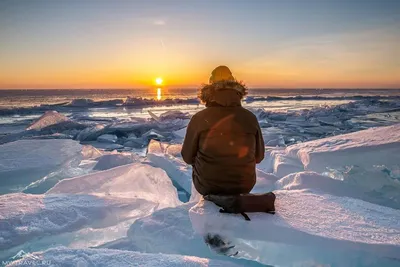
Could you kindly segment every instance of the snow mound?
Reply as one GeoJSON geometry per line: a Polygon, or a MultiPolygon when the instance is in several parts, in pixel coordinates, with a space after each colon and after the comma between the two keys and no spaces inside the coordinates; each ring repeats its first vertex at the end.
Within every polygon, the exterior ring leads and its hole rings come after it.
{"type": "Polygon", "coordinates": [[[137,163],[133,163],[108,170],[70,179],[63,179],[45,194],[90,194],[98,196],[112,196],[122,198],[137,198],[148,199],[158,204],[160,208],[175,206],[182,203],[178,200],[177,192],[164,170],[145,164],[137,163]]]}
{"type": "Polygon", "coordinates": [[[356,199],[335,196],[324,194],[314,194],[298,190],[291,191],[275,191],[277,198],[276,208],[278,212],[274,215],[258,213],[250,213],[251,222],[245,221],[241,215],[223,214],[219,213],[219,207],[210,202],[202,200],[189,211],[191,221],[196,232],[204,236],[210,233],[219,234],[223,236],[239,239],[281,243],[305,247],[322,248],[332,250],[351,250],[369,253],[382,257],[400,259],[400,211],[376,205],[356,199]]]}
{"type": "Polygon", "coordinates": [[[51,125],[57,124],[65,121],[69,121],[67,117],[61,114],[56,111],[46,111],[41,117],[25,129],[28,130],[40,130],[51,125]]]}
{"type": "Polygon", "coordinates": [[[163,267],[181,266],[218,267],[224,266],[231,267],[235,267],[243,266],[231,262],[183,255],[153,254],[142,253],[138,252],[104,249],[71,249],[63,247],[57,247],[38,253],[28,254],[26,257],[11,263],[7,266],[33,266],[45,264],[53,266],[76,266],[80,267],[93,266],[105,266],[109,267],[130,266],[152,267],[156,266],[163,267]]]}
{"type": "Polygon", "coordinates": [[[80,157],[81,155],[82,146],[75,141],[71,140],[58,139],[56,140],[49,139],[47,140],[21,140],[1,145],[0,148],[0,192],[6,193],[21,189],[28,185],[34,181],[38,180],[52,172],[57,170],[66,163],[74,158],[80,157]]]}

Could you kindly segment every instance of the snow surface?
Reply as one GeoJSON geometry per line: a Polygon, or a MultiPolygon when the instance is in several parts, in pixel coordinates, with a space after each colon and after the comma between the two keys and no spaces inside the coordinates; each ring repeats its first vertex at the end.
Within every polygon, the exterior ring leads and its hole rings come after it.
{"type": "Polygon", "coordinates": [[[355,250],[362,251],[385,257],[400,259],[400,211],[376,205],[356,199],[325,194],[310,193],[299,190],[274,191],[277,197],[276,207],[277,213],[274,215],[258,213],[250,213],[251,222],[245,221],[241,215],[221,214],[218,207],[213,203],[206,201],[201,201],[189,211],[193,228],[201,235],[212,233],[228,237],[240,238],[246,240],[254,240],[283,243],[300,246],[321,247],[336,250],[355,250]]]}
{"type": "Polygon", "coordinates": [[[194,267],[236,267],[243,266],[228,261],[216,260],[191,256],[164,254],[152,254],[136,252],[116,250],[106,249],[71,249],[62,247],[47,250],[43,252],[31,254],[19,260],[13,262],[6,266],[37,266],[41,265],[62,266],[76,266],[80,267],[93,266],[116,267],[125,266],[156,267],[156,266],[169,267],[181,266],[194,267]]]}
{"type": "MultiPolygon", "coordinates": [[[[347,213],[342,214],[332,222],[327,222],[329,226],[339,227],[339,233],[352,233],[352,223],[362,223],[355,228],[362,231],[354,237],[344,237],[348,240],[334,239],[336,228],[330,228],[318,225],[330,217],[330,211],[323,208],[339,208],[340,198],[332,197],[339,202],[329,203],[330,199],[323,201],[322,208],[310,214],[308,219],[308,209],[304,209],[304,205],[310,203],[302,200],[304,194],[299,191],[287,192],[281,203],[285,204],[288,199],[290,204],[286,209],[278,203],[277,207],[281,210],[283,215],[257,214],[251,213],[252,222],[245,221],[240,215],[219,214],[217,206],[209,202],[207,208],[201,204],[189,203],[173,208],[169,208],[157,211],[146,217],[136,220],[129,229],[127,237],[106,244],[100,247],[106,248],[154,253],[178,254],[212,258],[216,258],[221,252],[206,245],[203,238],[205,234],[219,234],[228,245],[233,246],[227,253],[231,255],[238,253],[232,259],[244,259],[249,260],[242,266],[250,266],[256,261],[263,264],[271,264],[275,266],[323,266],[327,265],[340,266],[398,266],[398,234],[399,228],[397,220],[399,215],[392,218],[387,216],[381,219],[378,217],[389,210],[380,211],[378,205],[373,211],[377,211],[381,214],[373,214],[363,218],[361,212],[351,210],[347,213]],[[291,212],[294,218],[300,216],[301,220],[293,221],[283,221],[291,212]],[[356,243],[348,239],[361,238],[367,243],[356,243]],[[397,245],[386,245],[386,236],[390,237],[389,241],[397,245]],[[374,225],[373,229],[363,229],[363,226],[374,225]],[[394,256],[394,259],[386,258],[382,255],[394,256]],[[329,236],[319,236],[325,233],[329,236]],[[320,216],[319,211],[324,211],[320,216]],[[350,222],[354,218],[358,220],[350,222]],[[299,228],[308,232],[303,232],[299,228]]],[[[311,198],[307,199],[315,206],[323,195],[309,194],[311,198]]],[[[356,205],[351,208],[360,208],[356,205]]]]}

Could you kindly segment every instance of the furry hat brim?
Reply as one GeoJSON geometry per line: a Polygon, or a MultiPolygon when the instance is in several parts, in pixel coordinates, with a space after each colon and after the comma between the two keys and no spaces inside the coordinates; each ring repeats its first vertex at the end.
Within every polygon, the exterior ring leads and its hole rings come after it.
{"type": "Polygon", "coordinates": [[[207,103],[211,101],[213,99],[213,95],[217,92],[215,91],[224,90],[233,90],[237,92],[241,97],[242,98],[247,95],[248,91],[248,90],[244,83],[234,80],[236,81],[227,81],[223,80],[225,81],[214,82],[216,83],[205,84],[199,89],[198,93],[198,97],[203,103],[207,103]]]}

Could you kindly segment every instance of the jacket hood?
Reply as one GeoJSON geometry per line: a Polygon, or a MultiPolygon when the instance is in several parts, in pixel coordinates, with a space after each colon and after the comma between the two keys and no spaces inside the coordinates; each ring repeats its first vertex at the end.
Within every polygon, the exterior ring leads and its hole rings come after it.
{"type": "Polygon", "coordinates": [[[246,94],[247,96],[247,89],[244,84],[236,81],[220,81],[213,83],[204,85],[199,91],[198,96],[202,102],[209,106],[215,104],[222,106],[228,107],[233,106],[241,106],[241,101],[246,94]]]}

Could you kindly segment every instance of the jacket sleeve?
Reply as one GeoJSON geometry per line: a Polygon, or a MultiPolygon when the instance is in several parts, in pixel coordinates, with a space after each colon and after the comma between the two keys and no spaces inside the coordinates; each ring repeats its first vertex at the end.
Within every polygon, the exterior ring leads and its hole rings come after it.
{"type": "Polygon", "coordinates": [[[195,116],[193,116],[188,125],[181,152],[182,157],[184,161],[188,164],[193,165],[195,162],[195,158],[197,154],[199,143],[198,145],[199,139],[199,133],[197,129],[195,120],[195,116]]]}
{"type": "Polygon", "coordinates": [[[262,133],[259,125],[257,120],[257,125],[256,142],[256,153],[255,157],[256,161],[257,164],[262,162],[261,161],[264,159],[265,151],[265,146],[262,133]]]}

